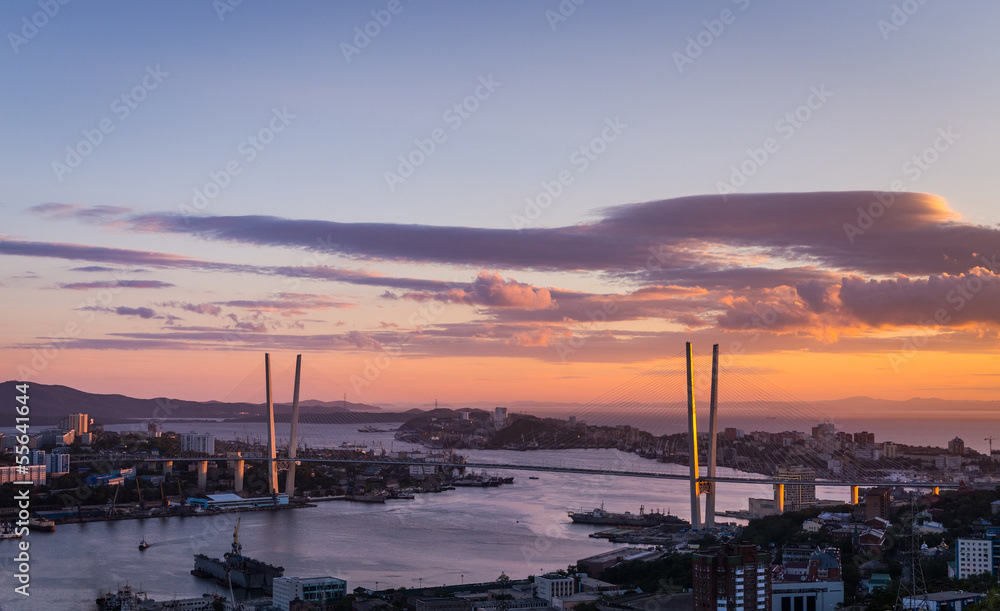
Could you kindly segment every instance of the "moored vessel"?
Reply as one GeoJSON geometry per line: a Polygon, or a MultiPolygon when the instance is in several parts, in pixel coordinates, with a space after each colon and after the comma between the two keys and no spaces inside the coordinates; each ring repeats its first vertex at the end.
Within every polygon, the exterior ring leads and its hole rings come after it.
{"type": "Polygon", "coordinates": [[[679,529],[689,527],[690,523],[676,516],[670,514],[669,511],[665,514],[657,511],[646,513],[642,505],[637,515],[630,512],[618,513],[605,511],[603,503],[600,508],[596,508],[590,512],[567,512],[573,523],[625,526],[655,526],[660,525],[679,529]]]}

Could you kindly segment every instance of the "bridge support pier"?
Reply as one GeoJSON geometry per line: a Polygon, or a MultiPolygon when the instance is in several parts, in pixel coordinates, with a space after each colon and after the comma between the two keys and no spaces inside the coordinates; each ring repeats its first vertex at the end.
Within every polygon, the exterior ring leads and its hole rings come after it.
{"type": "Polygon", "coordinates": [[[700,510],[699,491],[699,458],[696,417],[694,389],[693,384],[693,352],[691,342],[686,342],[687,382],[688,418],[689,450],[690,478],[690,519],[692,531],[698,531],[702,529],[700,510]]]}
{"type": "Polygon", "coordinates": [[[850,489],[850,501],[849,501],[851,505],[857,505],[859,502],[859,486],[851,486],[850,489]]]}
{"type": "Polygon", "coordinates": [[[774,499],[776,512],[780,514],[784,512],[785,484],[774,484],[774,499]]]}
{"type": "Polygon", "coordinates": [[[169,475],[172,471],[173,465],[173,461],[164,461],[162,464],[162,472],[164,476],[169,475]]]}
{"type": "Polygon", "coordinates": [[[242,492],[244,487],[244,475],[245,465],[244,460],[234,461],[235,465],[235,477],[234,488],[235,492],[242,492]]]}
{"type": "Polygon", "coordinates": [[[936,486],[932,488],[932,493],[935,495],[939,495],[940,493],[940,488],[936,486]]]}
{"type": "Polygon", "coordinates": [[[204,490],[207,486],[207,473],[208,461],[204,460],[197,462],[197,467],[198,487],[204,490]]]}

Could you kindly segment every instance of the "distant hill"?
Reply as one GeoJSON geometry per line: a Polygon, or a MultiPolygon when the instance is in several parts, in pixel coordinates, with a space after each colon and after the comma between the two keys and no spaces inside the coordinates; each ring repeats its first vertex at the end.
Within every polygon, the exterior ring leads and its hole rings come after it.
{"type": "MultiPolygon", "coordinates": [[[[98,423],[111,424],[137,419],[167,419],[240,418],[247,422],[266,418],[266,404],[229,403],[214,401],[200,402],[166,398],[141,399],[118,394],[93,394],[65,386],[30,383],[29,398],[31,425],[54,426],[69,413],[86,413],[98,423]]],[[[335,414],[342,415],[338,422],[387,422],[404,420],[418,413],[413,411],[402,416],[385,412],[377,406],[340,401],[326,402],[304,399],[300,404],[300,419],[304,422],[335,421],[330,419],[335,414]]],[[[0,384],[0,396],[12,398],[18,394],[15,380],[0,384]]],[[[289,420],[291,404],[276,404],[276,420],[289,420]]],[[[14,410],[0,414],[0,426],[13,426],[14,410]]]]}

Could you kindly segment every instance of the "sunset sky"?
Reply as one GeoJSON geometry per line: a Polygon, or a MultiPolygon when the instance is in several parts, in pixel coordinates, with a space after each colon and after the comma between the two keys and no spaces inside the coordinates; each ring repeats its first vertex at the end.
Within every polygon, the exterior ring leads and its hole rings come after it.
{"type": "Polygon", "coordinates": [[[0,154],[0,288],[3,292],[0,346],[5,377],[133,396],[223,400],[268,353],[284,368],[298,353],[357,402],[588,401],[680,353],[688,340],[705,356],[717,342],[729,362],[804,401],[847,397],[995,399],[1000,391],[1000,208],[995,204],[1000,50],[994,39],[1000,4],[854,0],[832,3],[696,2],[366,2],[63,4],[9,1],[0,5],[0,107],[4,116],[0,154]]]}

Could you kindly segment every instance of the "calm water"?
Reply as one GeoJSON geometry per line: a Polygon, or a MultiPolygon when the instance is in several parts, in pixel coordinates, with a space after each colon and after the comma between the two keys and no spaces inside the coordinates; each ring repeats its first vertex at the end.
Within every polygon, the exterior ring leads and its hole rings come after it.
{"type": "MultiPolygon", "coordinates": [[[[60,525],[56,533],[31,533],[31,598],[13,595],[12,563],[16,541],[0,541],[0,560],[5,574],[0,585],[0,605],[5,610],[93,609],[97,591],[128,582],[142,587],[156,600],[199,595],[217,589],[213,583],[190,576],[194,552],[219,556],[228,549],[236,516],[242,516],[241,537],[246,555],[283,566],[287,576],[337,576],[348,580],[348,587],[395,587],[494,580],[501,571],[518,578],[544,570],[563,568],[579,559],[617,546],[586,536],[599,528],[570,523],[566,510],[590,509],[603,503],[611,511],[661,508],[688,518],[687,482],[620,477],[538,473],[539,480],[529,480],[527,472],[511,472],[516,484],[497,488],[456,490],[378,505],[333,501],[307,509],[215,516],[60,525]],[[143,553],[135,548],[143,535],[153,545],[143,553]]],[[[655,462],[611,449],[525,452],[463,451],[472,461],[538,464],[684,473],[684,467],[655,462]]],[[[302,438],[311,446],[338,444],[346,440],[402,449],[389,433],[359,433],[355,424],[310,426],[302,438]]],[[[719,491],[718,509],[745,509],[748,496],[770,497],[770,486],[727,485],[719,491]]],[[[206,423],[171,427],[185,432],[193,428],[223,437],[262,433],[265,426],[206,423]]],[[[818,497],[845,498],[846,490],[819,488],[818,497]]]]}

